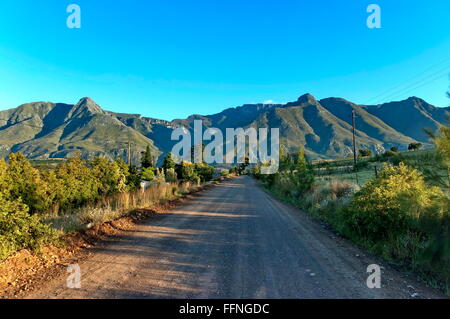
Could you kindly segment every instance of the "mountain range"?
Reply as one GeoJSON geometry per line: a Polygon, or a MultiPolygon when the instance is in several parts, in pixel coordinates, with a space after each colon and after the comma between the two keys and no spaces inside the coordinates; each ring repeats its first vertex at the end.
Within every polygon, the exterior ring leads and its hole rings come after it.
{"type": "Polygon", "coordinates": [[[170,136],[173,128],[183,126],[191,130],[195,119],[202,119],[204,127],[216,127],[220,129],[243,127],[279,127],[281,143],[290,151],[296,151],[301,144],[310,159],[342,157],[352,154],[352,110],[356,115],[356,145],[358,149],[368,148],[376,152],[395,146],[402,150],[406,149],[409,143],[415,142],[430,143],[424,128],[435,130],[441,125],[448,124],[447,119],[450,115],[450,107],[436,107],[417,97],[411,97],[405,100],[373,105],[358,105],[347,100],[333,97],[317,100],[310,94],[304,94],[295,101],[283,104],[247,104],[210,115],[194,114],[185,119],[177,119],[168,121],[142,116],[138,114],[117,113],[104,110],[90,98],[86,97],[74,105],[61,103],[41,102],[28,103],[9,110],[0,111],[0,157],[5,157],[11,152],[21,152],[30,158],[66,158],[79,152],[84,159],[99,155],[111,158],[121,157],[127,159],[130,146],[132,162],[138,162],[142,152],[149,144],[155,157],[169,152],[176,141],[171,141],[170,136]]]}

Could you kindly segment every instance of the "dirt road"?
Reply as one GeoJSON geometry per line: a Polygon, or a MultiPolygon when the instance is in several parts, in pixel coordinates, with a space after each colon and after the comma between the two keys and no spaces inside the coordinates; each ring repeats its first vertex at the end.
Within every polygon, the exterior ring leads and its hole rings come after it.
{"type": "Polygon", "coordinates": [[[338,237],[300,211],[276,200],[256,185],[251,177],[239,177],[208,190],[177,209],[163,215],[149,219],[132,230],[94,250],[92,256],[81,262],[81,289],[66,288],[67,274],[62,274],[27,297],[31,298],[412,298],[440,298],[441,294],[425,287],[384,264],[376,258],[369,256],[346,241],[338,237]],[[369,289],[366,284],[368,264],[382,265],[381,289],[369,289]]]}

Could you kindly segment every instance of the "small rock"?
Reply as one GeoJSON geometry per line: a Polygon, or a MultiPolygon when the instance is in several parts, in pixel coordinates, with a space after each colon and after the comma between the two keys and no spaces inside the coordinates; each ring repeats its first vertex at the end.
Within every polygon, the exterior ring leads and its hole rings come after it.
{"type": "Polygon", "coordinates": [[[310,276],[315,276],[315,273],[310,273],[310,276]]]}

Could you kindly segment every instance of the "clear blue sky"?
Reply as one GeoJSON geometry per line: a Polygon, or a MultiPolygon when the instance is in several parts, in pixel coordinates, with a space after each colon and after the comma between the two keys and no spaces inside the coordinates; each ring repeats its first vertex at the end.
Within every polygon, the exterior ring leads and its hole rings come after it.
{"type": "Polygon", "coordinates": [[[293,1],[213,0],[180,1],[170,0],[110,0],[47,0],[43,1],[2,0],[0,4],[0,109],[15,107],[25,102],[44,101],[75,103],[82,97],[90,96],[105,109],[166,119],[181,118],[193,113],[211,114],[228,107],[262,101],[288,102],[309,91],[318,98],[338,96],[360,103],[396,100],[416,95],[438,106],[448,106],[445,94],[449,84],[450,62],[450,0],[421,1],[399,0],[297,0],[293,1]],[[381,6],[382,29],[369,29],[366,25],[366,8],[372,2],[381,6]],[[66,28],[66,8],[71,2],[81,6],[82,29],[66,28]]]}

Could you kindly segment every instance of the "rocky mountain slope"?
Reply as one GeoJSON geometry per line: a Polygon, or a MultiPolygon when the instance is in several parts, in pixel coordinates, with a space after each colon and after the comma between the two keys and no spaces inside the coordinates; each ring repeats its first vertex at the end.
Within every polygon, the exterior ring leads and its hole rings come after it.
{"type": "Polygon", "coordinates": [[[153,145],[153,141],[146,137],[137,130],[122,123],[118,118],[103,110],[91,98],[84,98],[74,105],[57,103],[41,102],[25,104],[14,109],[0,112],[0,156],[5,156],[10,152],[21,152],[32,158],[58,158],[72,156],[79,152],[83,158],[87,158],[98,155],[106,155],[112,158],[119,157],[126,157],[128,150],[128,142],[131,142],[133,160],[139,160],[140,152],[149,144],[154,148],[155,155],[159,153],[153,145]]]}
{"type": "Polygon", "coordinates": [[[85,158],[103,154],[111,158],[120,157],[126,159],[128,155],[128,142],[131,142],[132,158],[135,163],[139,160],[140,153],[147,145],[151,146],[156,156],[170,151],[175,141],[170,140],[172,129],[181,126],[192,129],[194,119],[202,119],[205,127],[216,127],[221,129],[243,127],[280,127],[281,143],[294,152],[300,145],[304,146],[308,155],[312,158],[324,158],[345,156],[351,154],[352,136],[351,116],[353,109],[356,114],[356,139],[358,148],[367,148],[378,151],[394,146],[405,149],[409,143],[419,141],[428,144],[428,137],[424,131],[425,127],[436,131],[439,125],[446,124],[446,120],[450,115],[450,108],[438,108],[417,97],[412,97],[402,101],[391,102],[378,105],[358,105],[341,98],[328,98],[317,101],[311,94],[304,94],[295,101],[284,104],[248,104],[210,115],[193,115],[185,119],[178,119],[167,121],[142,116],[138,114],[115,113],[104,110],[90,98],[83,98],[75,105],[59,103],[39,102],[25,104],[13,109],[0,112],[0,156],[4,157],[10,152],[21,152],[32,158],[54,158],[69,157],[79,152],[85,158]]]}

